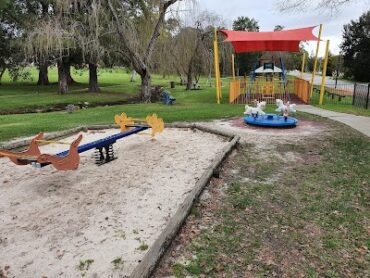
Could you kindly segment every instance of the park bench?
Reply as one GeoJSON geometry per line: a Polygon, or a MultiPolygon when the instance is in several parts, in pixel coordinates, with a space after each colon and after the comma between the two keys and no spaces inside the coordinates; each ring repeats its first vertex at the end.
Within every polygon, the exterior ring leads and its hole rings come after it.
{"type": "MultiPolygon", "coordinates": [[[[334,97],[338,97],[338,101],[340,101],[348,95],[347,95],[339,90],[333,89],[331,89],[325,88],[324,93],[324,95],[326,95],[334,99],[334,97]]],[[[314,87],[313,89],[315,93],[321,94],[320,93],[320,88],[314,87]]]]}
{"type": "Polygon", "coordinates": [[[175,97],[171,96],[169,92],[165,91],[163,91],[162,94],[162,99],[163,103],[167,105],[171,105],[175,103],[176,99],[177,98],[173,98],[175,97]]]}

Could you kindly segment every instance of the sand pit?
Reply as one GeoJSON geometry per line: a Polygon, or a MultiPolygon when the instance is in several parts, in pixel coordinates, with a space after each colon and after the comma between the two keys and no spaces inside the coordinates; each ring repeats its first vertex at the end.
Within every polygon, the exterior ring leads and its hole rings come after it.
{"type": "MultiPolygon", "coordinates": [[[[227,144],[227,140],[212,134],[186,129],[167,129],[153,140],[149,136],[134,135],[119,141],[115,145],[115,152],[119,159],[99,167],[94,164],[93,151],[82,153],[80,167],[77,171],[59,172],[52,167],[37,169],[30,166],[15,166],[6,159],[0,159],[0,276],[11,277],[78,277],[82,275],[89,277],[122,277],[129,275],[159,235],[204,171],[227,144]]],[[[117,129],[85,132],[82,144],[116,133],[117,129]]],[[[43,152],[55,153],[65,149],[63,145],[48,145],[41,148],[43,152]]],[[[77,136],[71,136],[63,141],[72,141],[77,136]]]]}

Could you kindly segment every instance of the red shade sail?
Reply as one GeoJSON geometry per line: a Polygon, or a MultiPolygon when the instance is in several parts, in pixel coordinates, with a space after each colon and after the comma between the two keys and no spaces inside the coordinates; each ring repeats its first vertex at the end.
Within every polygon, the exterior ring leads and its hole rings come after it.
{"type": "Polygon", "coordinates": [[[298,29],[286,30],[271,32],[247,32],[243,31],[221,30],[219,31],[227,37],[223,42],[230,42],[233,46],[236,53],[250,52],[267,51],[276,51],[299,52],[299,45],[301,41],[317,41],[318,39],[312,32],[316,25],[311,27],[303,28],[298,29]]]}

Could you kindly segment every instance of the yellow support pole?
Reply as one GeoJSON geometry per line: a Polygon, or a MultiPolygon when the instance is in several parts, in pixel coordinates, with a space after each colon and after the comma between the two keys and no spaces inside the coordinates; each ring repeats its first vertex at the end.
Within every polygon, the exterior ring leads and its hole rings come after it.
{"type": "Polygon", "coordinates": [[[306,52],[303,52],[302,62],[301,73],[301,79],[303,79],[304,70],[305,66],[306,56],[306,52]]]}
{"type": "Polygon", "coordinates": [[[325,86],[326,76],[328,61],[329,56],[329,52],[330,40],[327,40],[326,45],[325,56],[322,73],[322,80],[320,92],[320,96],[319,105],[321,105],[323,104],[323,100],[325,91],[325,86]]]}
{"type": "Polygon", "coordinates": [[[221,89],[220,79],[219,60],[218,45],[217,34],[217,30],[215,27],[214,32],[214,65],[216,84],[216,95],[217,103],[220,104],[220,100],[222,96],[221,89]]]}
{"type": "Polygon", "coordinates": [[[314,64],[312,75],[311,81],[310,98],[312,97],[314,85],[314,81],[316,73],[317,64],[319,48],[320,44],[321,37],[323,26],[321,23],[320,26],[318,38],[316,50],[314,64]]]}
{"type": "Polygon", "coordinates": [[[233,80],[235,80],[235,56],[236,55],[232,54],[232,72],[233,80]]]}

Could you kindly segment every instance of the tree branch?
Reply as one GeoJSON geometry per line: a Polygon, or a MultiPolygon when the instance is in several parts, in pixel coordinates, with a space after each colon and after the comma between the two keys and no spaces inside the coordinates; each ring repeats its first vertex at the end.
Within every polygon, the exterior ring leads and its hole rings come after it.
{"type": "Polygon", "coordinates": [[[152,36],[147,47],[144,59],[146,64],[147,63],[150,62],[152,55],[155,43],[160,34],[159,31],[162,24],[163,23],[166,12],[169,7],[178,1],[179,0],[168,0],[163,4],[161,5],[159,17],[154,29],[152,36]]]}
{"type": "Polygon", "coordinates": [[[111,2],[111,0],[108,0],[108,3],[110,11],[114,19],[115,24],[119,35],[121,39],[121,42],[124,48],[127,53],[127,57],[131,57],[130,59],[132,62],[135,69],[139,74],[144,72],[147,68],[145,62],[141,60],[137,52],[134,51],[128,44],[128,40],[129,40],[122,29],[123,29],[117,14],[111,2]]]}

